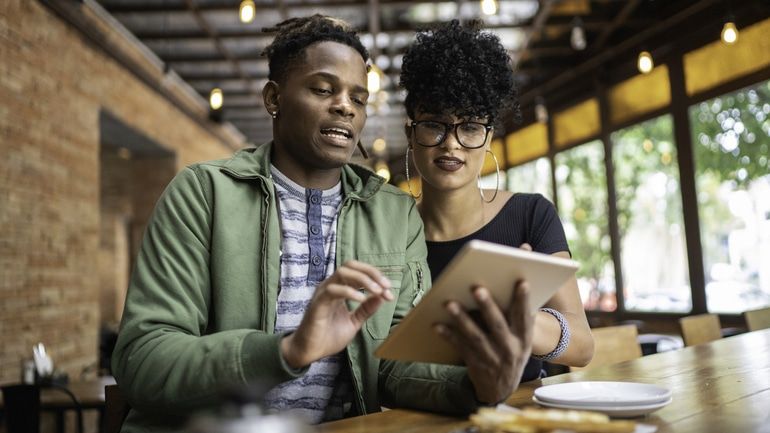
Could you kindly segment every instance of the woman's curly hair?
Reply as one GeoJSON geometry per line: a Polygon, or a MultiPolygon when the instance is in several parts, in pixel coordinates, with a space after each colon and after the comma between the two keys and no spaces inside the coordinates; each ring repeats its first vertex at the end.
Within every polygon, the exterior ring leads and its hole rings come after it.
{"type": "Polygon", "coordinates": [[[319,14],[306,17],[292,18],[284,21],[272,27],[263,28],[262,32],[277,33],[274,40],[262,51],[262,56],[268,57],[269,69],[268,79],[278,81],[285,76],[294,61],[302,58],[305,48],[315,43],[327,41],[337,42],[351,47],[359,53],[366,63],[369,58],[369,54],[352,28],[347,22],[339,19],[319,14]]]}
{"type": "Polygon", "coordinates": [[[400,84],[407,92],[405,103],[407,114],[413,119],[416,111],[438,114],[450,113],[460,117],[488,118],[490,124],[496,124],[500,111],[509,110],[514,116],[518,116],[519,105],[510,58],[496,35],[480,30],[481,22],[470,23],[467,27],[461,26],[457,19],[435,29],[419,32],[415,40],[404,55],[400,77],[400,84]]]}

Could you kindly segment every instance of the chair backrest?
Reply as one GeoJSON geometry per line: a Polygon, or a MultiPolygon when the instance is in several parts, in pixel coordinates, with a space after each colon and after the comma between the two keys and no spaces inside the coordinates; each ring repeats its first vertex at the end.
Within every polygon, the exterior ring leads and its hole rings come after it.
{"type": "Polygon", "coordinates": [[[594,341],[594,355],[590,363],[585,367],[570,367],[571,371],[602,366],[639,358],[643,355],[637,339],[638,335],[638,331],[636,325],[619,325],[592,329],[594,341]]]}
{"type": "Polygon", "coordinates": [[[749,331],[753,331],[770,328],[770,307],[749,311],[743,313],[746,324],[749,331]]]}
{"type": "Polygon", "coordinates": [[[701,314],[679,318],[680,327],[685,346],[691,346],[705,343],[717,340],[722,338],[721,327],[719,316],[715,314],[701,314]]]}
{"type": "Polygon", "coordinates": [[[35,433],[39,432],[40,414],[40,387],[36,385],[24,384],[3,386],[2,390],[6,428],[6,433],[35,433]]]}
{"type": "Polygon", "coordinates": [[[120,391],[118,385],[105,385],[105,409],[103,421],[103,427],[102,431],[106,433],[119,433],[123,423],[130,409],[129,405],[120,391]]]}

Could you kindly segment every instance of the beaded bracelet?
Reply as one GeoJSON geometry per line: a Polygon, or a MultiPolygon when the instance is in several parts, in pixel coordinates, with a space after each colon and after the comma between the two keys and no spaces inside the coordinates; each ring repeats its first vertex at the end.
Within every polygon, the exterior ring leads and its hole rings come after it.
{"type": "Polygon", "coordinates": [[[570,333],[569,324],[561,313],[555,309],[547,308],[542,308],[539,310],[549,314],[555,317],[559,323],[560,329],[561,331],[559,340],[555,348],[550,353],[543,355],[532,355],[533,358],[543,361],[550,361],[562,355],[566,350],[570,341],[570,333]]]}

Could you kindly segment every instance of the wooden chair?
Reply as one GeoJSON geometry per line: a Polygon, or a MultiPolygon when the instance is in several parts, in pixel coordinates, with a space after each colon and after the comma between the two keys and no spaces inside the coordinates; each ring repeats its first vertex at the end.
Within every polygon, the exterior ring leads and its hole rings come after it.
{"type": "Polygon", "coordinates": [[[118,385],[105,385],[105,408],[103,422],[103,427],[102,431],[105,433],[119,433],[123,423],[130,409],[129,405],[120,391],[118,385]]]}
{"type": "Polygon", "coordinates": [[[590,368],[598,367],[630,360],[640,358],[642,354],[641,348],[637,340],[638,332],[636,325],[619,325],[592,329],[594,341],[594,356],[589,364],[585,367],[571,367],[570,370],[575,371],[590,368]]]}
{"type": "Polygon", "coordinates": [[[748,311],[743,313],[746,324],[749,331],[753,331],[770,328],[770,307],[760,309],[748,311]]]}
{"type": "Polygon", "coordinates": [[[719,316],[715,314],[701,314],[697,315],[684,317],[679,319],[680,327],[685,346],[692,346],[717,340],[722,338],[721,327],[719,316]]]}

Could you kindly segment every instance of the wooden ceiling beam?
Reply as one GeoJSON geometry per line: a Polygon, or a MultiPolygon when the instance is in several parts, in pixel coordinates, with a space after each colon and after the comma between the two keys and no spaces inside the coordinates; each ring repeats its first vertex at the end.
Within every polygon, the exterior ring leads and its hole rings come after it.
{"type": "MultiPolygon", "coordinates": [[[[209,36],[202,29],[183,29],[179,30],[165,29],[133,29],[132,33],[137,37],[145,41],[177,39],[205,39],[209,36]]],[[[219,38],[240,38],[259,37],[270,38],[272,34],[264,32],[259,28],[218,29],[219,38]]],[[[408,32],[414,32],[416,28],[428,28],[442,23],[415,23],[411,26],[407,23],[399,23],[397,27],[382,26],[379,32],[388,34],[408,32]]],[[[543,25],[542,29],[569,30],[572,26],[572,17],[552,17],[543,25]]],[[[520,29],[528,31],[535,25],[532,19],[517,23],[486,25],[486,29],[520,29]]],[[[612,23],[608,20],[586,17],[582,26],[588,31],[600,31],[612,23]]],[[[637,20],[627,23],[636,27],[648,26],[651,20],[637,20]]],[[[359,33],[364,34],[368,33],[368,23],[366,29],[360,29],[359,33]]]]}
{"type": "Polygon", "coordinates": [[[672,28],[699,13],[706,10],[719,0],[700,0],[650,27],[625,40],[619,44],[605,49],[576,66],[568,68],[560,74],[539,85],[530,88],[521,95],[520,102],[524,106],[532,103],[537,96],[547,94],[577,78],[594,70],[615,57],[622,54],[661,33],[672,28]]]}
{"type": "MultiPolygon", "coordinates": [[[[203,16],[194,0],[184,0],[189,9],[193,14],[198,24],[214,42],[217,49],[222,55],[224,57],[233,64],[239,78],[245,81],[247,87],[252,88],[254,84],[252,77],[245,73],[241,67],[239,62],[232,55],[222,42],[218,34],[216,29],[209,25],[209,24],[203,16]]],[[[255,96],[257,95],[255,91],[255,96]]]]}
{"type": "Polygon", "coordinates": [[[628,0],[621,10],[608,26],[602,31],[591,46],[589,52],[593,54],[603,49],[608,39],[615,31],[626,23],[633,12],[634,12],[641,2],[641,0],[628,0]]]}
{"type": "Polygon", "coordinates": [[[530,44],[533,39],[533,35],[540,34],[549,18],[551,9],[556,1],[554,0],[540,0],[540,6],[537,13],[534,18],[531,28],[528,29],[525,36],[524,41],[521,46],[525,49],[517,55],[511,56],[512,60],[515,65],[519,60],[525,54],[530,44]]]}
{"type": "MultiPolygon", "coordinates": [[[[169,12],[184,12],[189,10],[183,2],[174,2],[151,0],[142,3],[134,2],[126,4],[122,3],[116,3],[106,0],[101,0],[101,5],[111,13],[146,13],[169,12]]],[[[325,8],[344,7],[357,7],[364,8],[368,6],[368,0],[345,1],[341,0],[326,0],[321,3],[312,1],[300,1],[286,6],[292,9],[315,9],[321,7],[325,8]]],[[[200,11],[238,11],[239,1],[235,0],[221,0],[219,1],[209,1],[198,6],[200,11]]],[[[273,0],[255,0],[256,10],[280,10],[281,6],[273,0]]],[[[408,7],[414,5],[415,1],[397,0],[379,0],[380,4],[392,7],[408,7]]],[[[422,0],[421,3],[444,3],[448,0],[422,0]]],[[[528,2],[531,0],[519,0],[523,2],[528,2]]]]}

